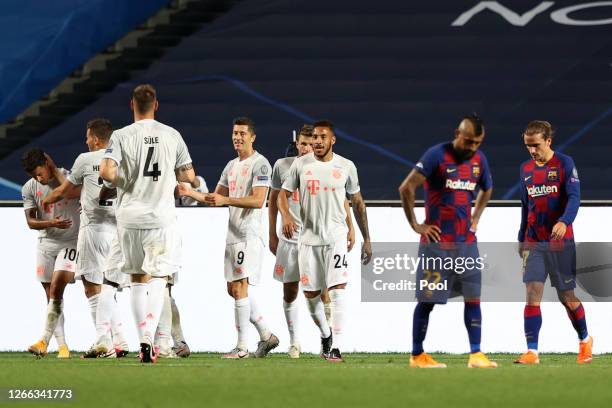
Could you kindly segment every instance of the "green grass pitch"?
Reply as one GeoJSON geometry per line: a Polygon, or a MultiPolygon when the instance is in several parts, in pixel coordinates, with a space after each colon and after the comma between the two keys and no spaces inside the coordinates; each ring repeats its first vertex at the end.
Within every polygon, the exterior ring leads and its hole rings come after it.
{"type": "Polygon", "coordinates": [[[153,365],[142,365],[131,353],[127,358],[114,360],[84,360],[77,358],[57,360],[54,353],[38,361],[27,353],[0,353],[0,405],[20,407],[26,406],[115,407],[281,407],[285,408],[304,407],[404,407],[408,408],[453,407],[606,407],[612,404],[612,355],[597,355],[591,365],[577,366],[574,355],[554,354],[541,356],[541,366],[513,366],[514,355],[503,354],[490,356],[501,364],[498,369],[467,369],[467,355],[435,354],[435,358],[448,364],[448,369],[424,370],[406,368],[408,356],[403,354],[345,354],[346,363],[328,363],[317,356],[306,354],[298,360],[288,359],[285,354],[272,354],[267,359],[221,360],[219,354],[194,354],[186,359],[165,359],[153,365]],[[16,402],[7,400],[8,388],[71,388],[75,398],[69,402],[16,402]]]}

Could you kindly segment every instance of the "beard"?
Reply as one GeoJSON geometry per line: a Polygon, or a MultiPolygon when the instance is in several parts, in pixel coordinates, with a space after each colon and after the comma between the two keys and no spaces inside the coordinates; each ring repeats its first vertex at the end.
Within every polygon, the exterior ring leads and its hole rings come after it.
{"type": "Polygon", "coordinates": [[[323,158],[324,157],[328,154],[331,149],[332,146],[331,145],[325,149],[324,150],[322,154],[317,154],[316,150],[313,149],[314,155],[319,158],[323,158]]]}
{"type": "Polygon", "coordinates": [[[464,161],[471,159],[474,155],[476,153],[470,150],[455,150],[455,155],[459,160],[464,161]]]}

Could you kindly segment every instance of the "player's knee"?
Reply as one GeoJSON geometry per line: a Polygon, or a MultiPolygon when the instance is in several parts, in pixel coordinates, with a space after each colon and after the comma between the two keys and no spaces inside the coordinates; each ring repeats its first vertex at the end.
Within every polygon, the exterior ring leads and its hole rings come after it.
{"type": "Polygon", "coordinates": [[[299,284],[296,282],[295,284],[292,283],[288,283],[284,285],[284,301],[288,303],[291,303],[296,300],[298,294],[299,288],[299,284]]]}
{"type": "Polygon", "coordinates": [[[320,289],[319,291],[304,291],[304,294],[307,299],[311,299],[316,297],[320,295],[321,293],[320,289]]]}
{"type": "Polygon", "coordinates": [[[237,300],[248,296],[248,283],[244,280],[237,280],[239,281],[234,281],[230,283],[228,288],[230,296],[237,300]]]}

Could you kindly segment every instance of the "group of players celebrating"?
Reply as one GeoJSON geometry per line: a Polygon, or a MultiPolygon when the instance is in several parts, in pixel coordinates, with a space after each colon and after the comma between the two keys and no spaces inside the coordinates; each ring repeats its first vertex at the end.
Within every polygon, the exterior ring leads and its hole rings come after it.
{"type": "MultiPolygon", "coordinates": [[[[264,357],[280,343],[268,327],[248,286],[259,284],[265,248],[264,209],[269,202],[269,249],[276,257],[273,278],[283,283],[283,306],[290,338],[288,357],[300,358],[297,299],[300,283],[312,318],[321,335],[321,356],[331,362],[342,362],[343,335],[348,309],[345,289],[349,279],[348,254],[356,240],[349,207],[362,234],[361,261],[366,265],[372,256],[367,214],[354,163],[332,151],[336,140],[333,123],[323,120],[301,127],[295,142],[297,156],[282,158],[273,166],[253,147],[256,137],[254,121],[244,116],[234,119],[231,138],[237,157],[227,163],[213,193],[209,193],[202,177],[196,176],[188,149],[178,131],[153,119],[159,106],[155,89],[147,84],[135,87],[130,101],[135,123],[115,131],[107,119],[94,119],[86,125],[87,152],[78,156],[71,171],[57,167],[49,155],[39,149],[30,149],[22,158],[24,169],[31,177],[22,190],[28,227],[39,230],[36,275],[47,293],[47,313],[42,337],[27,350],[38,356],[45,356],[52,336],[57,340],[60,359],[71,356],[64,337],[63,294],[66,286],[77,278],[82,281],[96,331],[94,344],[82,357],[123,357],[129,352],[115,298],[116,291],[130,286],[131,306],[140,342],[139,359],[144,363],[155,362],[158,357],[187,357],[190,352],[181,331],[179,311],[170,293],[181,268],[181,239],[175,211],[175,199],[212,206],[230,206],[224,268],[228,294],[233,298],[237,344],[224,358],[264,357]],[[253,323],[260,337],[255,353],[248,352],[248,324],[253,323]],[[282,219],[277,232],[277,215],[282,219]]],[[[525,364],[538,364],[538,334],[542,321],[539,304],[548,274],[580,338],[579,364],[592,361],[592,338],[588,335],[583,307],[575,295],[575,258],[564,258],[568,252],[540,251],[535,244],[552,241],[573,245],[572,224],[579,205],[579,180],[572,159],[551,149],[552,129],[548,122],[532,121],[524,132],[524,142],[533,158],[521,166],[522,220],[519,236],[527,294],[524,328],[529,350],[516,361],[525,364]]],[[[399,188],[409,225],[420,235],[424,253],[430,244],[475,243],[477,224],[492,194],[492,179],[485,156],[478,149],[485,135],[483,122],[473,114],[462,119],[453,141],[429,148],[399,188]],[[425,185],[426,222],[419,224],[414,213],[416,188],[425,185]]],[[[470,346],[469,368],[490,368],[498,366],[481,352],[480,270],[470,274],[419,270],[417,278],[442,280],[458,287],[465,300],[465,320],[470,346]]],[[[451,290],[432,296],[429,291],[419,292],[413,320],[413,348],[409,366],[423,368],[445,367],[422,350],[430,313],[436,303],[445,303],[451,290]]],[[[459,257],[458,249],[446,246],[445,252],[459,257]]]]}

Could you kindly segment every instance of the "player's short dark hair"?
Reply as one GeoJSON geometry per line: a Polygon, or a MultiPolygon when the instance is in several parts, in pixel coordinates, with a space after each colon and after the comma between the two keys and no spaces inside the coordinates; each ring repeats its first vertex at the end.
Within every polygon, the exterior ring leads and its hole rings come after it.
{"type": "Polygon", "coordinates": [[[100,139],[107,141],[109,140],[113,131],[113,127],[111,122],[107,119],[101,118],[97,118],[89,121],[86,126],[86,129],[92,131],[90,132],[100,139]]]}
{"type": "Polygon", "coordinates": [[[466,115],[461,119],[469,121],[472,124],[474,128],[474,132],[475,136],[480,136],[483,134],[484,130],[484,122],[480,116],[477,113],[473,112],[473,113],[466,115]]]}
{"type": "Polygon", "coordinates": [[[299,137],[299,136],[312,137],[314,128],[313,126],[308,124],[303,124],[298,133],[298,139],[299,137]]]}
{"type": "Polygon", "coordinates": [[[233,119],[233,125],[247,126],[250,133],[255,134],[255,122],[251,119],[247,117],[237,117],[233,119]]]}
{"type": "Polygon", "coordinates": [[[324,120],[318,120],[313,123],[313,129],[317,127],[323,127],[327,128],[332,131],[331,132],[335,134],[334,124],[329,120],[324,120]]]}
{"type": "Polygon", "coordinates": [[[140,84],[133,90],[132,99],[134,102],[134,106],[137,111],[142,114],[151,111],[154,107],[156,99],[156,90],[152,85],[148,84],[140,84]]]}
{"type": "Polygon", "coordinates": [[[525,135],[530,136],[538,134],[542,134],[545,140],[550,138],[551,140],[554,136],[554,130],[550,122],[546,121],[538,120],[534,120],[529,122],[524,132],[525,135]]]}
{"type": "Polygon", "coordinates": [[[30,149],[23,154],[21,159],[22,165],[25,171],[29,174],[34,171],[36,167],[46,165],[47,161],[46,162],[45,152],[41,149],[36,147],[30,149]]]}

